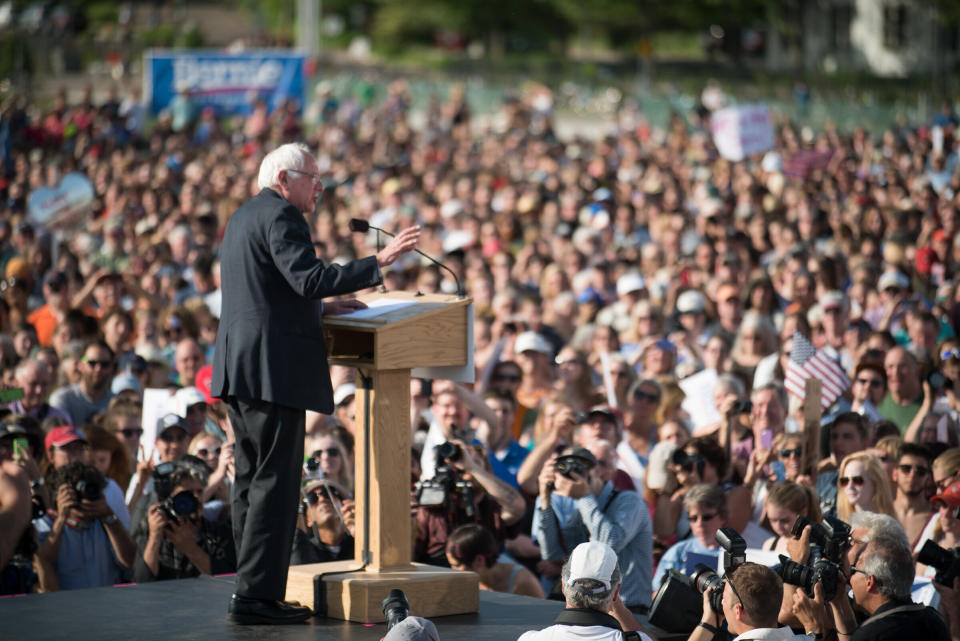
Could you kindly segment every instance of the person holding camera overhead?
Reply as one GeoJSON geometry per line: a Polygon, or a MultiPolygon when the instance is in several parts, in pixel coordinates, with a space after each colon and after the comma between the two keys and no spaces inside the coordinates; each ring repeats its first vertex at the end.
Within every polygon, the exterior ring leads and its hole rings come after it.
{"type": "Polygon", "coordinates": [[[783,582],[774,571],[760,564],[748,562],[739,565],[728,573],[722,584],[721,612],[713,610],[714,587],[703,591],[703,614],[700,622],[690,635],[687,641],[710,641],[718,632],[722,620],[726,620],[729,633],[735,636],[734,641],[762,640],[767,641],[810,641],[811,635],[796,634],[788,627],[779,627],[778,621],[783,591],[783,582]]]}
{"type": "Polygon", "coordinates": [[[134,581],[139,582],[197,577],[201,574],[222,574],[236,571],[236,556],[231,527],[228,521],[209,521],[203,517],[203,505],[200,499],[207,480],[200,468],[183,464],[177,464],[170,477],[171,493],[167,498],[150,506],[148,513],[148,533],[138,541],[138,553],[134,565],[134,581]]]}
{"type": "Polygon", "coordinates": [[[539,476],[539,493],[533,531],[544,560],[563,560],[577,545],[586,541],[603,543],[611,547],[618,556],[623,567],[623,585],[621,597],[628,608],[640,617],[645,617],[651,603],[651,589],[653,530],[647,506],[637,492],[617,490],[611,481],[604,481],[601,468],[595,456],[584,447],[569,448],[545,465],[539,476]],[[554,509],[554,494],[574,500],[572,513],[559,516],[554,509]]]}

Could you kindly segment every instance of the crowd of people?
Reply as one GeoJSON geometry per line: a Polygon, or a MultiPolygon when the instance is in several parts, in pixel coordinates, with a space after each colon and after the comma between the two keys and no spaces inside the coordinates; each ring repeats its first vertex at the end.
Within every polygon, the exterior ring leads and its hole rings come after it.
{"type": "MultiPolygon", "coordinates": [[[[488,130],[478,131],[462,91],[430,102],[422,130],[412,129],[407,88],[398,80],[379,99],[318,93],[300,118],[293,105],[271,112],[259,101],[249,117],[218,118],[214,109],[195,110],[187,97],[152,121],[136,93],[95,104],[89,91],[72,105],[60,94],[48,110],[22,96],[7,101],[0,116],[0,376],[8,390],[0,434],[0,549],[3,593],[38,592],[232,572],[237,562],[229,516],[234,462],[232,429],[224,404],[209,392],[220,310],[218,245],[229,216],[254,193],[263,155],[284,142],[304,141],[315,155],[327,189],[308,221],[318,258],[339,263],[374,253],[378,237],[348,231],[351,217],[391,231],[421,225],[420,249],[451,266],[474,303],[476,384],[414,379],[411,386],[414,560],[477,572],[481,589],[568,600],[570,555],[584,543],[606,543],[616,554],[616,581],[601,549],[573,569],[602,566],[605,602],[615,618],[644,624],[663,577],[719,554],[718,529],[732,527],[753,547],[808,560],[792,529],[798,515],[816,523],[834,517],[855,525],[846,573],[859,612],[851,612],[846,590],[827,605],[785,585],[774,614],[764,599],[775,582],[758,565],[732,574],[745,593],[723,598],[729,631],[783,624],[805,632],[887,638],[856,626],[879,608],[910,600],[910,586],[940,570],[916,561],[928,541],[948,551],[960,546],[960,147],[955,121],[888,129],[882,136],[778,124],[775,150],[737,163],[721,158],[711,141],[707,108],[675,115],[666,130],[653,129],[635,108],[621,109],[615,132],[598,140],[556,138],[550,95],[545,89],[507,98],[488,130]],[[31,217],[29,196],[74,171],[88,177],[96,195],[86,217],[45,226],[31,217]],[[835,365],[841,388],[824,407],[788,383],[802,365],[798,343],[835,365]],[[167,390],[155,425],[144,425],[144,391],[167,390]]],[[[334,414],[307,413],[301,512],[293,544],[294,564],[353,558],[356,385],[351,370],[333,366],[334,414]]],[[[453,278],[411,253],[383,272],[386,289],[453,294],[453,278]]],[[[934,580],[932,595],[954,640],[960,639],[960,583],[934,580]]]]}

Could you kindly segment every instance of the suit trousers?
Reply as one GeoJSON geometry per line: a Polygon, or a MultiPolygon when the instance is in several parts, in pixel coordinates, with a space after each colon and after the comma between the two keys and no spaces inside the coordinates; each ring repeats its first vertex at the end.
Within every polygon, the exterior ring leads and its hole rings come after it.
{"type": "Polygon", "coordinates": [[[278,405],[265,401],[231,396],[227,398],[229,415],[236,438],[235,482],[232,488],[232,522],[237,553],[236,595],[266,600],[284,600],[299,499],[304,443],[305,410],[278,405]]]}

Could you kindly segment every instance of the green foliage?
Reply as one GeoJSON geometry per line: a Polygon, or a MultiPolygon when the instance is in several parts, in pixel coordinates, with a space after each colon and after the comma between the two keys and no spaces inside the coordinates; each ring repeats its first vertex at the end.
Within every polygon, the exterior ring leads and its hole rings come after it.
{"type": "Polygon", "coordinates": [[[5,34],[0,37],[0,77],[8,78],[31,74],[33,67],[31,56],[26,40],[22,35],[12,34],[5,34]]]}
{"type": "Polygon", "coordinates": [[[171,47],[175,45],[177,40],[177,30],[174,25],[162,24],[142,32],[139,37],[142,45],[146,47],[171,47]]]}
{"type": "Polygon", "coordinates": [[[107,1],[95,1],[91,2],[81,3],[86,17],[90,25],[96,25],[108,23],[116,23],[118,17],[116,3],[107,1]]]}
{"type": "Polygon", "coordinates": [[[179,35],[176,45],[179,47],[190,49],[191,48],[201,48],[205,43],[205,37],[203,31],[196,25],[192,25],[179,35]]]}

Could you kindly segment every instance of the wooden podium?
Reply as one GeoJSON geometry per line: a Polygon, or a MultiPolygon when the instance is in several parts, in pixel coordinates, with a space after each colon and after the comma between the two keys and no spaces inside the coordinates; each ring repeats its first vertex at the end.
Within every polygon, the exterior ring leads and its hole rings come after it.
{"type": "Polygon", "coordinates": [[[410,510],[410,383],[412,367],[462,367],[473,363],[467,350],[472,349],[471,302],[444,295],[416,295],[405,291],[360,296],[371,307],[356,314],[324,317],[324,330],[329,363],[351,366],[357,369],[355,498],[356,502],[355,560],[289,567],[286,599],[313,606],[314,610],[330,617],[359,622],[384,622],[381,603],[394,588],[404,590],[414,614],[427,617],[476,612],[479,604],[478,579],[475,573],[411,563],[413,543],[410,510]]]}

